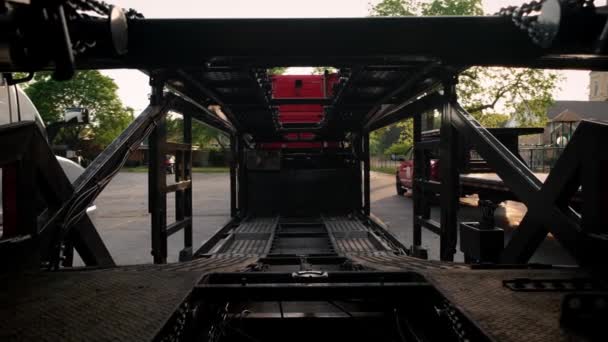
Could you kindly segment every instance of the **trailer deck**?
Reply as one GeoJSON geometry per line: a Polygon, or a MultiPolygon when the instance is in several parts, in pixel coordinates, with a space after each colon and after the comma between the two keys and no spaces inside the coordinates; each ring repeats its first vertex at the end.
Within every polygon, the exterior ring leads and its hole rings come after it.
{"type": "Polygon", "coordinates": [[[608,312],[606,287],[608,251],[605,177],[608,158],[608,124],[582,121],[544,183],[494,135],[459,104],[456,87],[459,74],[470,66],[495,66],[608,70],[606,25],[608,12],[585,0],[549,0],[501,10],[501,15],[481,17],[428,17],[319,19],[145,19],[139,14],[88,0],[1,1],[2,72],[52,70],[55,80],[71,79],[76,69],[139,68],[150,76],[150,104],[92,163],[72,185],[61,172],[45,138],[33,122],[0,126],[0,165],[5,185],[3,234],[0,243],[0,335],[5,340],[296,341],[548,341],[577,339],[605,340],[608,312]],[[153,265],[117,268],[85,210],[146,137],[149,143],[149,206],[153,265]],[[370,209],[370,131],[413,117],[414,154],[414,211],[411,246],[403,246],[372,216],[370,209]],[[192,231],[192,119],[202,122],[230,136],[231,221],[196,251],[192,231]],[[459,224],[457,217],[463,141],[471,145],[529,210],[505,247],[502,231],[489,220],[459,224]],[[421,141],[421,114],[441,109],[440,159],[441,222],[432,222],[424,188],[439,186],[428,180],[429,151],[437,146],[421,141]],[[303,91],[320,77],[289,78],[286,92],[275,90],[267,68],[305,65],[337,67],[338,75],[323,75],[324,91],[303,91]],[[549,232],[581,266],[571,269],[526,263],[549,232]],[[441,261],[427,261],[421,243],[423,226],[440,233],[441,261]],[[179,263],[167,265],[167,237],[183,230],[184,241],[179,263]],[[184,116],[180,141],[168,141],[166,117],[170,111],[184,116]],[[163,163],[166,153],[176,153],[175,184],[167,184],[163,163]],[[167,222],[167,193],[175,192],[175,223],[167,222]],[[468,265],[452,263],[459,234],[468,265]],[[580,210],[569,207],[569,199],[582,187],[584,200],[580,210]],[[71,268],[75,250],[90,268],[71,268]],[[303,119],[304,106],[315,106],[303,119]]]}
{"type": "MultiPolygon", "coordinates": [[[[307,317],[315,317],[333,326],[319,340],[331,340],[335,333],[348,335],[347,329],[362,335],[357,340],[382,339],[371,323],[386,315],[383,302],[388,300],[412,320],[415,314],[411,310],[418,296],[430,301],[417,303],[418,315],[426,309],[452,311],[453,316],[472,321],[489,340],[512,341],[567,341],[569,336],[559,328],[560,304],[567,291],[514,291],[504,286],[502,281],[520,279],[580,279],[588,276],[576,269],[471,270],[470,266],[420,260],[406,256],[374,255],[370,253],[353,255],[352,262],[358,267],[359,280],[351,278],[337,267],[328,269],[322,278],[298,278],[279,264],[268,264],[264,272],[251,272],[255,267],[265,263],[264,259],[251,256],[216,256],[179,264],[129,266],[106,269],[70,270],[51,273],[36,273],[3,277],[0,289],[0,338],[5,341],[22,340],[76,341],[81,340],[115,340],[148,341],[179,326],[176,321],[187,307],[218,301],[233,302],[232,312],[240,321],[240,328],[258,332],[253,338],[261,338],[260,330],[248,328],[249,324],[265,326],[274,320],[273,329],[280,329],[281,321],[296,325],[307,317]],[[376,299],[374,304],[362,304],[345,299],[358,296],[376,299]],[[359,330],[356,324],[365,324],[373,333],[359,330]],[[246,317],[240,317],[243,310],[248,310],[246,317]]],[[[300,341],[312,337],[302,330],[303,335],[291,339],[300,341]]]]}
{"type": "Polygon", "coordinates": [[[364,222],[359,215],[352,215],[309,217],[250,217],[235,225],[235,227],[222,233],[222,238],[216,245],[198,253],[198,255],[216,255],[220,256],[251,255],[267,257],[298,256],[302,255],[307,257],[337,255],[391,253],[399,249],[390,241],[397,241],[386,231],[368,222],[364,222]]]}

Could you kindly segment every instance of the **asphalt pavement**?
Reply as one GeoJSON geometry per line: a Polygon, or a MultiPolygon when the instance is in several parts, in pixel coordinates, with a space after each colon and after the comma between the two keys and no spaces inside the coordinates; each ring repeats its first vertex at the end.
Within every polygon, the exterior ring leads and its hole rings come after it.
{"type": "MultiPolygon", "coordinates": [[[[136,173],[122,172],[117,175],[97,199],[96,204],[98,209],[92,218],[95,224],[118,265],[152,263],[150,229],[150,218],[147,205],[147,173],[136,173]]],[[[193,232],[195,249],[210,237],[229,220],[229,175],[225,173],[193,173],[193,232]]],[[[394,176],[381,173],[371,172],[371,188],[372,213],[382,220],[404,245],[408,246],[412,245],[412,198],[397,195],[395,189],[394,176]]],[[[523,216],[525,209],[520,203],[510,202],[497,209],[497,222],[509,231],[523,216]]],[[[547,241],[543,247],[543,252],[536,255],[534,261],[566,264],[571,263],[571,259],[563,255],[554,241],[547,241]]],[[[427,248],[430,259],[439,260],[439,237],[432,232],[422,229],[423,247],[427,248]]],[[[168,262],[177,261],[179,252],[183,247],[183,232],[178,232],[170,237],[168,243],[168,262]]],[[[469,201],[465,199],[459,213],[459,220],[464,221],[478,221],[479,213],[474,204],[474,198],[469,201]]],[[[168,225],[174,221],[174,195],[169,193],[167,200],[168,206],[168,225]]],[[[435,207],[432,211],[432,217],[439,221],[439,208],[435,207]]],[[[459,251],[455,256],[455,261],[463,261],[463,255],[459,251]]]]}

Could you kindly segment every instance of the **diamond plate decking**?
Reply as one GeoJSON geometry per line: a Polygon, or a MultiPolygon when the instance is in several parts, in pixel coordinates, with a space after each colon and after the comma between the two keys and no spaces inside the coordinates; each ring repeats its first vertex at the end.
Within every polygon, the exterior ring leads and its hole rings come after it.
{"type": "Polygon", "coordinates": [[[238,271],[244,269],[257,259],[240,257],[200,259],[186,263],[163,265],[154,265],[132,266],[98,270],[79,270],[3,276],[0,280],[0,341],[150,341],[159,331],[188,295],[199,279],[205,274],[212,271],[238,271]]]}

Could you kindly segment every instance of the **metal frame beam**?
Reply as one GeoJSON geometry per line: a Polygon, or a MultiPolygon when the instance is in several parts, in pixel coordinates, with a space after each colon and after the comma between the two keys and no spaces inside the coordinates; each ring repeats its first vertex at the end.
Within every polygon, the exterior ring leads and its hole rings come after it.
{"type": "MultiPolygon", "coordinates": [[[[414,73],[413,75],[408,75],[405,79],[402,85],[388,93],[371,108],[365,116],[363,124],[366,128],[372,125],[372,123],[382,115],[381,107],[385,104],[392,104],[399,95],[407,91],[410,91],[424,79],[429,78],[433,70],[437,68],[437,63],[430,63],[414,73]]],[[[411,97],[409,97],[407,101],[411,102],[411,97]]]]}
{"type": "Polygon", "coordinates": [[[444,82],[444,96],[446,100],[443,106],[442,113],[442,121],[440,131],[440,162],[441,192],[440,200],[441,206],[440,226],[441,230],[440,250],[440,257],[442,261],[452,261],[456,250],[458,231],[458,219],[457,215],[459,207],[459,167],[458,162],[459,140],[459,134],[453,126],[454,114],[452,103],[456,101],[456,90],[457,76],[450,76],[444,82]]]}
{"type": "Polygon", "coordinates": [[[383,113],[383,115],[370,123],[369,130],[373,131],[406,119],[414,117],[423,113],[440,107],[445,100],[444,96],[436,92],[432,92],[424,96],[413,101],[407,101],[383,113]]]}
{"type": "Polygon", "coordinates": [[[237,187],[237,180],[238,158],[238,153],[237,138],[234,134],[230,136],[230,193],[230,209],[231,217],[233,218],[237,216],[238,212],[237,187]]]}
{"type": "Polygon", "coordinates": [[[371,202],[370,195],[371,191],[370,172],[370,147],[369,132],[363,133],[361,138],[362,146],[361,151],[362,149],[363,175],[363,211],[364,215],[369,216],[371,212],[371,202]]]}
{"type": "MultiPolygon", "coordinates": [[[[605,22],[599,14],[588,18],[586,27],[577,29],[582,33],[578,42],[565,41],[545,51],[533,45],[526,32],[516,27],[509,18],[496,16],[474,17],[412,17],[388,18],[274,19],[148,19],[132,21],[129,26],[129,53],[124,60],[147,65],[147,67],[198,66],[204,61],[217,56],[242,56],[246,50],[248,55],[263,58],[275,58],[280,55],[281,65],[292,65],[300,56],[306,56],[307,65],[336,65],[325,63],[332,57],[416,56],[418,60],[440,60],[453,65],[474,65],[529,66],[535,62],[540,64],[544,55],[565,53],[578,54],[592,54],[595,41],[602,31],[605,22]],[[228,28],[239,35],[210,35],[209,32],[225,32],[228,28]],[[311,50],[307,40],[315,36],[315,49],[311,50]],[[400,37],[400,43],[395,45],[392,37],[400,37]],[[403,35],[404,32],[416,33],[403,35]]],[[[565,62],[570,66],[585,65],[585,59],[578,57],[565,62]]]]}
{"type": "Polygon", "coordinates": [[[213,128],[221,131],[228,135],[232,134],[237,131],[234,126],[228,121],[224,120],[208,109],[200,104],[189,101],[183,98],[173,100],[170,109],[191,117],[197,121],[198,121],[213,128]]]}
{"type": "Polygon", "coordinates": [[[592,265],[596,268],[602,267],[601,262],[606,256],[601,257],[597,251],[605,251],[608,244],[608,239],[601,237],[608,232],[606,228],[605,208],[602,208],[605,188],[602,172],[606,167],[602,162],[608,159],[608,147],[603,139],[608,133],[608,125],[582,121],[540,190],[535,195],[535,200],[527,204],[528,212],[502,254],[502,261],[506,263],[526,263],[550,231],[564,247],[580,262],[585,265],[592,265]],[[575,212],[568,206],[569,200],[578,191],[582,184],[582,216],[575,212]],[[553,218],[547,219],[546,213],[550,212],[553,218]],[[582,149],[586,153],[579,153],[582,149]]]}
{"type": "MultiPolygon", "coordinates": [[[[452,101],[452,122],[461,134],[465,135],[478,152],[498,174],[505,184],[527,207],[528,211],[512,241],[508,245],[501,259],[506,262],[524,262],[529,258],[545,236],[547,231],[551,232],[568,252],[583,266],[605,277],[605,268],[602,262],[607,259],[608,241],[605,232],[599,234],[581,228],[580,215],[567,205],[569,196],[574,194],[579,187],[576,179],[580,166],[591,170],[585,188],[592,193],[592,198],[598,198],[597,186],[600,180],[597,176],[607,152],[598,152],[598,148],[604,144],[600,139],[608,133],[608,125],[588,122],[581,123],[575,134],[577,138],[573,138],[563,156],[556,165],[554,172],[550,173],[544,185],[521,160],[505,147],[500,141],[484,128],[456,102],[452,101]],[[585,146],[596,152],[584,156],[578,156],[580,147],[578,141],[585,141],[585,146]],[[600,157],[603,153],[604,157],[593,160],[593,156],[600,157]]],[[[597,200],[583,205],[590,205],[591,222],[599,216],[593,213],[600,212],[597,200]]]]}
{"type": "MultiPolygon", "coordinates": [[[[165,160],[166,126],[166,117],[163,112],[156,125],[148,138],[149,151],[148,160],[148,181],[149,189],[148,194],[149,212],[151,216],[151,253],[155,264],[162,264],[167,262],[167,239],[168,235],[166,230],[167,226],[167,197],[164,189],[166,182],[165,160]]],[[[163,102],[165,81],[159,77],[151,76],[150,81],[151,90],[150,105],[155,106],[163,102]]]]}
{"type": "MultiPolygon", "coordinates": [[[[235,115],[232,111],[230,107],[225,104],[216,93],[194,78],[188,73],[182,70],[178,70],[177,73],[178,77],[189,85],[187,86],[195,89],[207,97],[215,104],[220,106],[223,112],[226,116],[232,127],[234,127],[237,131],[240,130],[240,123],[235,115]]],[[[176,86],[175,81],[173,84],[174,88],[176,86]]]]}
{"type": "Polygon", "coordinates": [[[248,209],[248,203],[247,180],[248,176],[247,171],[247,164],[245,147],[245,143],[243,140],[243,136],[237,135],[235,139],[237,143],[236,145],[237,159],[237,176],[237,192],[238,214],[241,218],[246,216],[248,209]]]}

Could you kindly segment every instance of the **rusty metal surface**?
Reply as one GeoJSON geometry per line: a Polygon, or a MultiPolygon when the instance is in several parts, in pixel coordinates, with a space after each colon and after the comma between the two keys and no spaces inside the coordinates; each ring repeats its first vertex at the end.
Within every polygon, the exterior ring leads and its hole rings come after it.
{"type": "Polygon", "coordinates": [[[147,265],[123,267],[99,270],[67,271],[48,273],[25,274],[4,276],[0,281],[0,341],[150,341],[190,293],[195,283],[206,273],[213,271],[240,271],[256,260],[241,257],[239,258],[223,258],[201,259],[186,263],[163,265],[147,265]]]}

